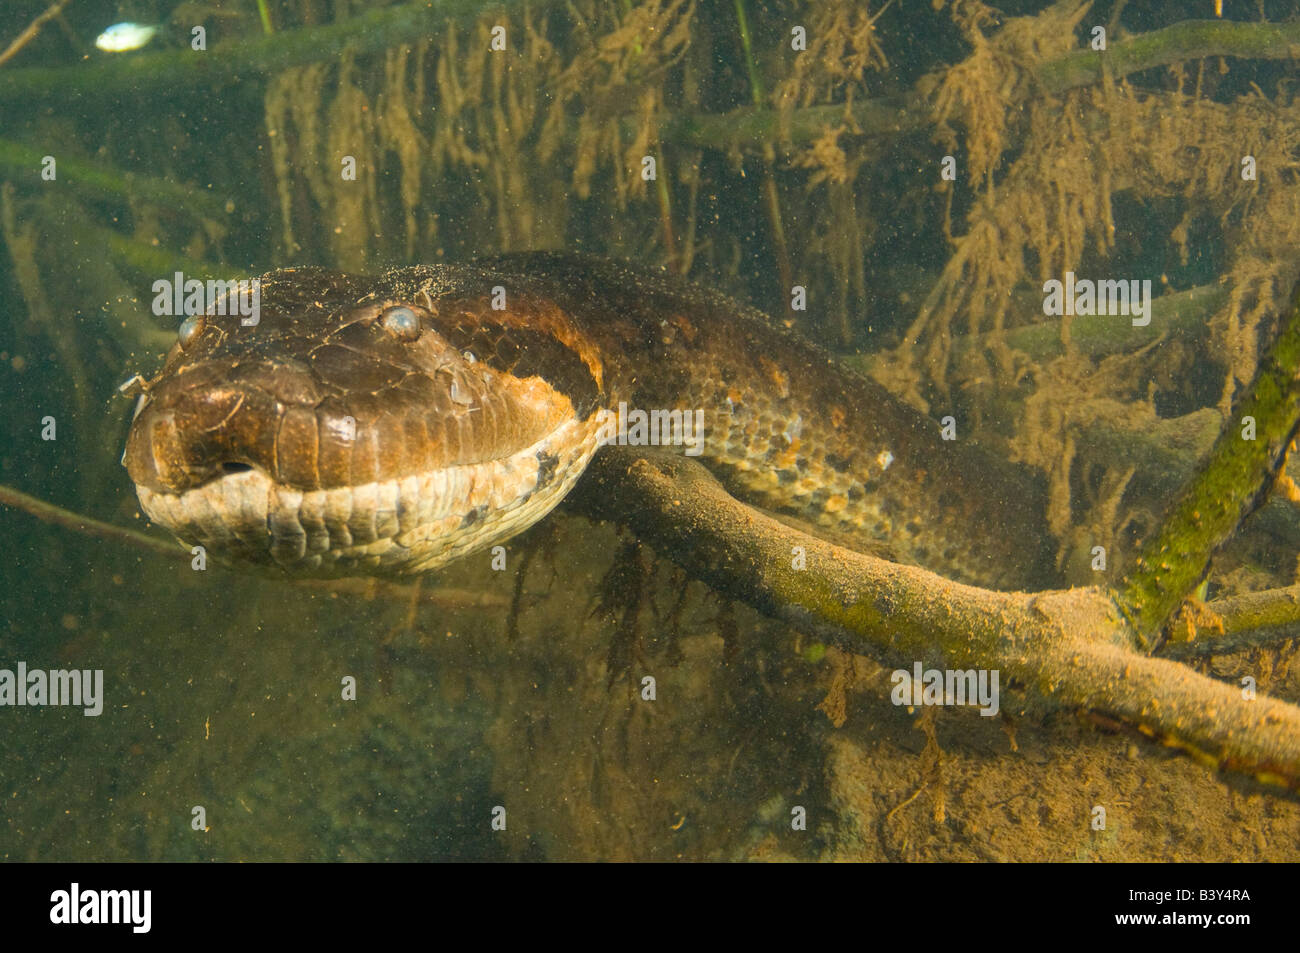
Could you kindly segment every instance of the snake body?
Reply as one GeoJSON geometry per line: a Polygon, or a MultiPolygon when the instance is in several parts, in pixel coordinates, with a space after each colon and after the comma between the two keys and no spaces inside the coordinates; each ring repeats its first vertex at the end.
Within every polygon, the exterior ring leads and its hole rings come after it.
{"type": "Polygon", "coordinates": [[[369,277],[311,268],[281,269],[260,277],[260,320],[245,326],[238,315],[208,314],[190,323],[158,374],[145,385],[123,458],[146,515],[184,540],[232,561],[258,564],[300,576],[422,572],[508,539],[547,514],[570,490],[611,430],[611,416],[629,408],[676,422],[701,413],[700,458],[742,499],[858,538],[866,547],[960,580],[1003,589],[1039,586],[1053,577],[1043,487],[1033,474],[961,440],[943,440],[939,425],[751,308],[683,280],[601,259],[568,254],[528,253],[454,264],[405,267],[369,277]]]}

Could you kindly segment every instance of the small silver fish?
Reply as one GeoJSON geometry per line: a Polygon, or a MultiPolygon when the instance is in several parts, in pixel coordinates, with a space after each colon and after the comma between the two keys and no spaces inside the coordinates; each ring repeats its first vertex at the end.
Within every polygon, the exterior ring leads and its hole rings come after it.
{"type": "Polygon", "coordinates": [[[109,27],[96,38],[95,47],[106,52],[125,52],[141,48],[147,44],[157,35],[159,28],[153,25],[148,25],[131,22],[120,22],[109,27]]]}

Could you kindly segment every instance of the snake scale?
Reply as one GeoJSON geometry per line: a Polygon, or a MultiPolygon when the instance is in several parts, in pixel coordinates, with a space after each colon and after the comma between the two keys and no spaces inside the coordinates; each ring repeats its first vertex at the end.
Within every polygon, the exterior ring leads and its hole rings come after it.
{"type": "Polygon", "coordinates": [[[298,576],[422,572],[510,538],[547,514],[576,483],[620,408],[702,415],[700,457],[739,498],[861,540],[864,548],[968,582],[1001,589],[1039,587],[1054,578],[1043,485],[1028,469],[995,457],[965,440],[943,440],[939,425],[752,308],[675,277],[591,256],[527,252],[456,264],[404,267],[376,276],[349,275],[317,268],[280,269],[260,277],[261,313],[254,326],[214,312],[188,320],[160,372],[144,385],[123,458],[146,515],[185,541],[234,562],[258,564],[298,576]]]}

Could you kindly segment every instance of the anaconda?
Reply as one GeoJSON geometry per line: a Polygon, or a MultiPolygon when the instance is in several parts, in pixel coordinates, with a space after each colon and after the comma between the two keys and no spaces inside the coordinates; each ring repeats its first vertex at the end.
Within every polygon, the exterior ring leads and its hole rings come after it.
{"type": "Polygon", "coordinates": [[[620,413],[625,426],[631,409],[676,426],[699,411],[704,425],[699,457],[742,499],[861,539],[865,547],[959,580],[1002,589],[1038,587],[1054,578],[1044,490],[1034,473],[981,450],[967,440],[945,440],[940,425],[753,309],[679,278],[571,253],[527,253],[453,264],[404,267],[374,277],[308,267],[276,270],[261,277],[259,321],[214,312],[188,320],[160,372],[145,384],[123,458],[146,515],[188,543],[202,545],[220,557],[304,576],[422,572],[508,539],[546,515],[574,485],[620,413]]]}

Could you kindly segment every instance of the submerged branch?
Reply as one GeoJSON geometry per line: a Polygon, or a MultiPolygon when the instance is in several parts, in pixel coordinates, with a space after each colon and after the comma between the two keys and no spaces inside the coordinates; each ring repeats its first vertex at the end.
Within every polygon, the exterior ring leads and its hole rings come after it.
{"type": "MultiPolygon", "coordinates": [[[[104,163],[55,154],[58,180],[67,184],[75,191],[96,199],[110,198],[124,203],[130,200],[145,200],[167,207],[216,219],[224,216],[228,210],[226,200],[196,187],[166,179],[118,171],[104,163]]],[[[19,184],[48,185],[40,179],[45,152],[11,140],[0,139],[0,167],[6,177],[19,184]]]]}
{"type": "Polygon", "coordinates": [[[45,522],[75,531],[92,537],[119,541],[155,554],[171,558],[191,559],[190,554],[177,546],[136,531],[98,520],[72,512],[0,483],[0,505],[22,510],[45,522]]]}
{"type": "MultiPolygon", "coordinates": [[[[1207,608],[1218,615],[1224,625],[1224,637],[1240,639],[1243,635],[1266,631],[1289,631],[1289,639],[1300,635],[1300,584],[1283,588],[1248,593],[1207,603],[1207,608]]],[[[1212,639],[1192,644],[1201,646],[1223,644],[1224,639],[1212,639]]]]}
{"type": "MultiPolygon", "coordinates": [[[[1037,65],[1034,72],[1046,93],[1055,94],[1101,81],[1105,69],[1115,78],[1173,63],[1215,56],[1278,60],[1294,58],[1300,45],[1300,21],[1284,24],[1217,21],[1188,21],[1114,42],[1105,53],[1083,48],[1037,65]]],[[[849,118],[863,136],[893,136],[927,127],[932,121],[927,97],[915,90],[908,93],[857,101],[849,105],[817,106],[794,110],[785,126],[778,110],[746,107],[723,114],[692,115],[678,114],[665,117],[658,132],[663,140],[722,151],[741,149],[755,150],[779,138],[798,146],[806,145],[849,118]]]]}
{"type": "MultiPolygon", "coordinates": [[[[125,56],[107,56],[85,64],[63,67],[33,67],[0,72],[0,102],[20,100],[39,101],[50,98],[67,98],[89,102],[109,96],[196,87],[216,89],[223,85],[309,63],[334,61],[346,50],[360,54],[374,52],[427,37],[432,26],[449,18],[476,18],[486,10],[480,0],[425,0],[421,2],[375,10],[329,24],[249,38],[239,37],[217,43],[207,52],[188,48],[125,56]]],[[[500,0],[494,5],[501,9],[514,4],[500,0]]]]}
{"type": "Polygon", "coordinates": [[[1143,544],[1130,572],[1117,591],[1116,600],[1148,649],[1159,646],[1164,626],[1206,575],[1214,552],[1235,532],[1240,523],[1263,501],[1285,462],[1285,455],[1300,426],[1300,282],[1296,283],[1275,341],[1263,357],[1256,377],[1221,433],[1202,472],[1184,490],[1154,537],[1143,544]]]}
{"type": "Polygon", "coordinates": [[[1239,690],[1173,662],[1140,654],[1135,637],[1105,592],[1096,588],[1034,594],[993,592],[955,583],[922,569],[894,564],[834,545],[794,529],[733,499],[702,466],[679,456],[643,456],[608,448],[597,458],[579,503],[586,514],[628,524],[644,541],[720,591],[856,651],[904,662],[919,660],[953,669],[992,668],[1038,697],[1061,706],[1087,708],[1118,716],[1209,762],[1295,787],[1300,781],[1300,708],[1268,697],[1246,702],[1239,690]],[[807,569],[792,568],[794,546],[803,547],[807,569]]]}
{"type": "MultiPolygon", "coordinates": [[[[137,531],[75,513],[0,483],[0,507],[8,507],[25,512],[49,524],[58,526],[95,538],[113,540],[171,560],[190,562],[194,558],[190,550],[175,542],[159,539],[137,531]]],[[[445,608],[505,608],[511,603],[505,596],[495,593],[440,587],[421,586],[419,580],[409,583],[377,578],[342,578],[338,579],[280,579],[297,586],[341,594],[358,595],[369,599],[381,595],[389,595],[445,608]]]]}
{"type": "Polygon", "coordinates": [[[45,23],[58,17],[71,0],[55,0],[50,6],[40,14],[18,35],[0,55],[0,66],[2,66],[16,55],[33,39],[38,35],[45,23]]]}
{"type": "Polygon", "coordinates": [[[1108,51],[1079,50],[1043,64],[1036,69],[1037,76],[1049,93],[1055,93],[1100,81],[1105,70],[1117,77],[1178,62],[1216,56],[1277,60],[1294,59],[1300,44],[1300,21],[1279,23],[1207,20],[1181,22],[1165,28],[1133,36],[1109,45],[1108,51]]]}
{"type": "Polygon", "coordinates": [[[246,270],[190,257],[161,245],[155,245],[129,238],[110,228],[103,228],[94,230],[95,239],[102,241],[112,257],[126,267],[139,273],[150,276],[169,275],[177,271],[183,272],[187,278],[208,279],[229,279],[233,276],[242,277],[246,270]]]}
{"type": "MultiPolygon", "coordinates": [[[[1152,298],[1150,322],[1144,326],[1131,325],[1129,318],[1110,315],[1075,315],[1069,318],[1069,335],[1074,354],[1096,359],[1112,354],[1137,351],[1171,332],[1192,341],[1206,337],[1209,321],[1229,300],[1229,288],[1220,281],[1152,298]],[[1116,328],[1121,322],[1124,334],[1116,334],[1116,328]]],[[[1064,319],[1041,316],[1043,293],[1017,293],[1017,305],[1023,301],[1025,313],[1037,313],[1032,323],[1005,331],[954,335],[953,351],[959,358],[974,348],[993,346],[995,342],[1023,352],[1035,362],[1045,362],[1066,353],[1062,331],[1064,319]]]]}
{"type": "Polygon", "coordinates": [[[1160,652],[1161,657],[1176,659],[1216,655],[1262,647],[1274,647],[1300,637],[1300,584],[1287,587],[1246,593],[1209,602],[1204,607],[1222,624],[1222,632],[1201,634],[1193,641],[1167,643],[1160,652]]]}
{"type": "MultiPolygon", "coordinates": [[[[427,0],[375,10],[330,24],[224,41],[205,52],[182,49],[126,56],[108,56],[92,62],[58,67],[33,67],[0,71],[0,102],[66,98],[87,102],[111,96],[196,87],[209,89],[311,63],[335,61],[346,50],[361,55],[427,38],[432,27],[446,20],[471,20],[483,14],[484,6],[475,0],[427,0]]],[[[1290,59],[1300,45],[1300,22],[1282,24],[1217,21],[1188,21],[1114,42],[1105,53],[1084,48],[1038,65],[1035,71],[1043,87],[1051,93],[1099,82],[1106,68],[1115,77],[1171,63],[1215,55],[1265,59],[1290,59]]],[[[851,103],[797,109],[785,117],[777,110],[752,106],[721,114],[666,113],[658,118],[661,140],[720,151],[762,148],[779,140],[805,146],[849,117],[864,136],[893,136],[929,126],[931,120],[927,97],[915,91],[851,103]]],[[[510,0],[499,0],[497,7],[506,10],[518,5],[510,0]]]]}

